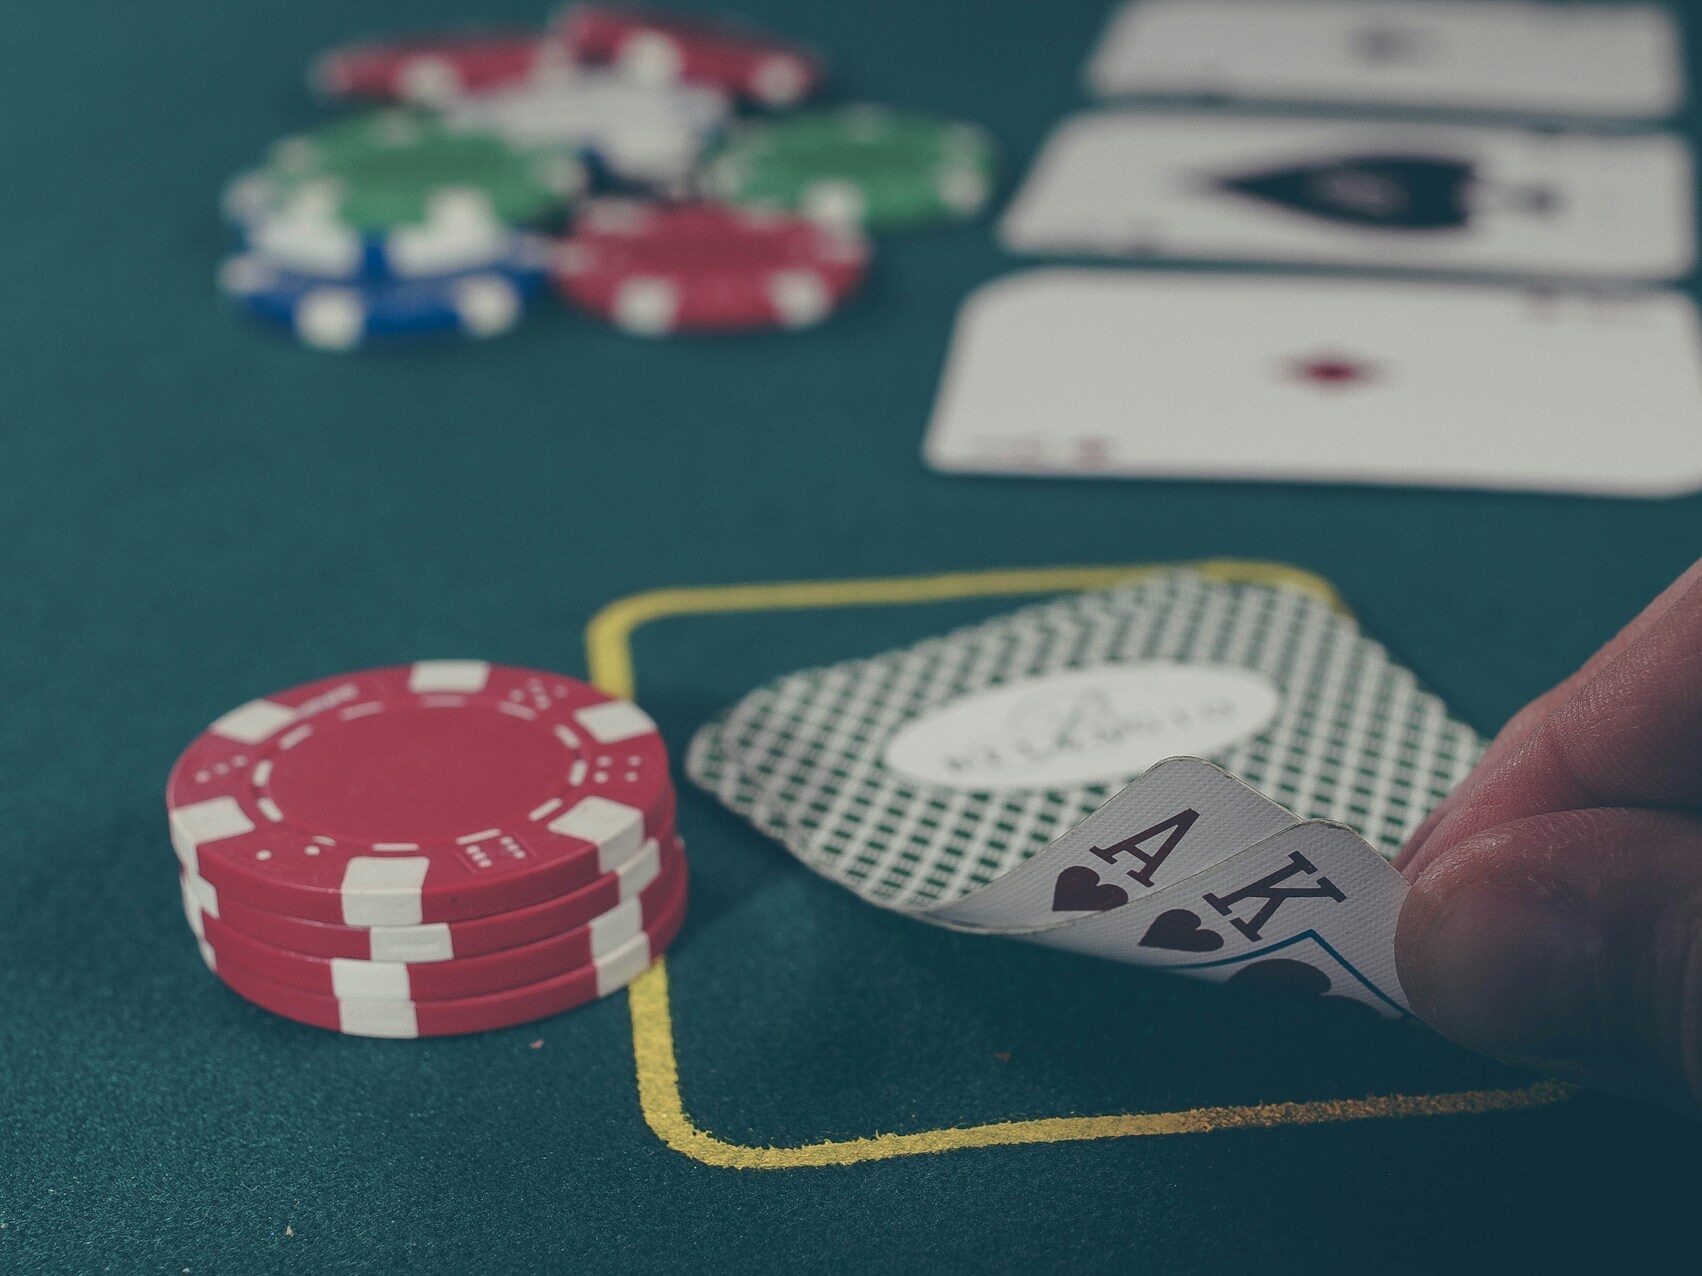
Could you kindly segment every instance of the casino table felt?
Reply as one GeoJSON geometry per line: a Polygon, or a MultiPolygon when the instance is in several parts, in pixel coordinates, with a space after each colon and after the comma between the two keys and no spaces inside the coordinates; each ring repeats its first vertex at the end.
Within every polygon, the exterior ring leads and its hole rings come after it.
{"type": "MultiPolygon", "coordinates": [[[[661,979],[533,1027],[436,1042],[356,1041],[287,1022],[236,998],[208,976],[181,921],[160,794],[172,759],[219,712],[280,685],[428,656],[475,657],[631,682],[677,757],[696,725],[752,687],[793,669],[871,654],[1018,604],[959,575],[1010,571],[1035,592],[1079,582],[1040,569],[1216,559],[1290,564],[1331,584],[1370,632],[1482,732],[1568,672],[1696,555],[1702,499],[1646,502],[1275,486],[952,479],[925,472],[917,452],[956,305],[972,287],[1015,267],[983,222],[881,240],[868,286],[842,313],[810,332],[642,341],[555,310],[490,343],[332,359],[237,323],[216,296],[217,191],[270,140],[319,119],[300,82],[312,53],[368,31],[537,21],[539,9],[510,3],[226,5],[35,5],[11,13],[3,49],[7,351],[0,383],[0,874],[0,1268],[21,1271],[543,1270],[1004,1268],[1337,1270],[1473,1268],[1663,1253],[1688,1234],[1697,1132],[1625,1102],[1530,1089],[1534,1079],[1413,1032],[914,925],[857,904],[682,783],[677,823],[690,848],[692,908],[661,979]],[[1526,1091],[1522,1107],[1422,1099],[1526,1091]],[[776,593],[797,580],[854,583],[776,593]]],[[[1076,79],[1103,17],[1100,4],[745,2],[752,21],[825,50],[857,97],[984,123],[1019,172],[1045,131],[1080,100],[1076,79]]]]}

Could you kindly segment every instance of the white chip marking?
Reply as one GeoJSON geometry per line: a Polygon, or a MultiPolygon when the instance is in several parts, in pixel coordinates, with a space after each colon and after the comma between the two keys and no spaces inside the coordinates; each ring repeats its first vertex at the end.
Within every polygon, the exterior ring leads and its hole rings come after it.
{"type": "Polygon", "coordinates": [[[757,66],[749,81],[749,88],[753,96],[768,107],[783,107],[793,105],[802,99],[808,87],[808,72],[802,60],[782,55],[775,55],[766,59],[757,66]]]}
{"type": "Polygon", "coordinates": [[[540,821],[552,814],[561,807],[563,801],[559,798],[552,798],[528,814],[528,819],[534,822],[540,821]]]}
{"type": "Polygon", "coordinates": [[[294,327],[299,338],[307,345],[329,351],[345,351],[356,348],[365,332],[366,312],[361,296],[353,290],[338,288],[316,288],[308,291],[297,302],[294,317],[294,327]]]}
{"type": "Polygon", "coordinates": [[[806,188],[802,201],[802,209],[806,216],[836,228],[855,226],[862,222],[866,209],[866,202],[862,191],[852,183],[835,180],[824,180],[813,183],[806,188]]]}
{"type": "Polygon", "coordinates": [[[618,890],[620,899],[623,903],[640,893],[660,875],[660,847],[656,840],[648,839],[639,855],[618,870],[618,890]]]}
{"type": "Polygon", "coordinates": [[[936,185],[942,201],[961,215],[969,215],[978,211],[986,201],[988,194],[988,184],[984,175],[977,170],[968,168],[950,168],[938,174],[936,185]]]}
{"type": "Polygon", "coordinates": [[[205,928],[199,903],[192,893],[186,881],[180,881],[180,889],[186,920],[198,941],[205,941],[205,928]]]}
{"type": "Polygon", "coordinates": [[[770,300],[783,324],[792,328],[806,327],[820,322],[828,315],[832,307],[831,296],[825,283],[818,274],[805,270],[777,271],[769,280],[767,289],[770,300]]]}
{"type": "Polygon", "coordinates": [[[427,105],[438,105],[451,100],[462,92],[461,78],[455,66],[443,58],[432,56],[421,56],[405,65],[398,79],[399,96],[406,100],[427,105]]]}
{"type": "Polygon", "coordinates": [[[283,814],[277,804],[270,796],[262,795],[256,799],[256,804],[262,815],[270,821],[276,823],[282,823],[284,819],[283,814]]]}
{"type": "Polygon", "coordinates": [[[219,718],[208,729],[210,733],[251,745],[260,743],[296,719],[296,711],[269,700],[257,699],[232,710],[219,718]]]}
{"type": "Polygon", "coordinates": [[[642,932],[642,909],[638,899],[631,899],[597,917],[590,924],[590,945],[593,958],[598,961],[642,932]]]}
{"type": "Polygon", "coordinates": [[[294,747],[312,735],[313,727],[308,724],[303,724],[288,732],[279,739],[279,747],[286,750],[294,747]]]}
{"type": "Polygon", "coordinates": [[[393,999],[405,1001],[411,1000],[411,987],[406,967],[402,965],[338,958],[331,961],[331,971],[333,995],[340,999],[349,998],[380,1000],[393,999]]]}
{"type": "Polygon", "coordinates": [[[656,732],[655,723],[633,703],[617,700],[607,702],[580,710],[573,717],[599,744],[611,744],[656,732]]]}
{"type": "Polygon", "coordinates": [[[419,1034],[416,1011],[412,1003],[404,1001],[360,1001],[339,1002],[339,1016],[340,1028],[345,1034],[385,1038],[417,1038],[419,1034]]]}
{"type": "Polygon", "coordinates": [[[273,204],[276,192],[274,182],[263,173],[251,171],[239,175],[226,186],[221,197],[221,207],[227,219],[236,222],[249,222],[260,216],[273,204]]]}
{"type": "Polygon", "coordinates": [[[369,930],[369,946],[372,959],[376,961],[423,963],[449,960],[455,957],[451,929],[446,923],[404,927],[382,927],[369,930]]]}
{"type": "Polygon", "coordinates": [[[204,912],[216,918],[220,915],[217,891],[211,884],[196,874],[186,872],[182,880],[185,887],[191,894],[197,906],[204,912]]]}
{"type": "Polygon", "coordinates": [[[310,204],[296,201],[276,213],[251,221],[247,233],[249,244],[259,262],[283,264],[295,270],[328,278],[345,278],[356,273],[361,266],[364,248],[360,233],[335,221],[315,214],[310,204]]]}
{"type": "Polygon", "coordinates": [[[619,67],[630,75],[647,83],[656,84],[666,83],[678,79],[683,70],[684,60],[683,52],[677,42],[669,36],[656,32],[640,32],[632,35],[622,44],[617,57],[619,67]]]}
{"type": "Polygon", "coordinates": [[[427,858],[396,858],[354,857],[346,865],[341,891],[343,923],[357,926],[413,926],[423,922],[423,904],[421,892],[429,867],[427,858]]]}
{"type": "Polygon", "coordinates": [[[224,796],[172,809],[169,819],[175,845],[179,836],[192,849],[208,843],[245,835],[254,831],[256,827],[235,798],[224,796]]]}
{"type": "Polygon", "coordinates": [[[678,311],[679,293],[675,285],[667,280],[651,277],[635,277],[621,283],[616,292],[612,316],[619,327],[634,334],[652,336],[665,334],[674,328],[678,311]]]}
{"type": "Polygon", "coordinates": [[[488,684],[491,666],[488,662],[469,660],[434,660],[416,662],[410,667],[409,690],[417,694],[436,692],[457,692],[471,694],[483,691],[488,684]]]}
{"type": "Polygon", "coordinates": [[[255,765],[251,773],[251,783],[258,788],[263,788],[268,784],[273,765],[270,759],[264,759],[255,765]]]}
{"type": "Polygon", "coordinates": [[[456,845],[469,845],[489,839],[500,835],[500,830],[493,828],[455,838],[456,845]]]}
{"type": "Polygon", "coordinates": [[[651,964],[651,954],[648,936],[641,933],[638,937],[630,941],[623,947],[609,954],[606,960],[598,963],[596,969],[599,995],[604,995],[631,982],[651,964]]]}
{"type": "Polygon", "coordinates": [[[463,330],[471,336],[487,338],[509,330],[519,319],[522,309],[522,301],[518,290],[512,282],[496,274],[474,276],[458,281],[453,288],[453,304],[463,330]]]}
{"type": "Polygon", "coordinates": [[[627,861],[641,850],[643,838],[643,814],[635,807],[598,796],[587,796],[546,826],[550,832],[590,842],[598,848],[600,867],[606,872],[627,861]]]}

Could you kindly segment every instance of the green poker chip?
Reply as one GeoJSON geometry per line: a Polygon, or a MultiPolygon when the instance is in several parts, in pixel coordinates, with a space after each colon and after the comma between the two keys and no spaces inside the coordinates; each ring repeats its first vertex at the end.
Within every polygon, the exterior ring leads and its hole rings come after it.
{"type": "Polygon", "coordinates": [[[977,126],[870,105],[800,114],[752,124],[736,132],[708,166],[702,179],[707,192],[730,202],[776,206],[830,222],[858,224],[873,229],[911,228],[975,217],[988,203],[996,173],[996,152],[988,133],[977,126]]]}
{"type": "Polygon", "coordinates": [[[261,168],[238,179],[226,192],[226,210],[233,219],[247,224],[308,203],[343,226],[361,232],[383,232],[430,221],[448,199],[484,207],[496,220],[509,224],[532,222],[556,212],[586,187],[584,166],[560,149],[526,147],[485,132],[451,127],[431,117],[408,112],[383,111],[361,116],[278,142],[261,168]]]}

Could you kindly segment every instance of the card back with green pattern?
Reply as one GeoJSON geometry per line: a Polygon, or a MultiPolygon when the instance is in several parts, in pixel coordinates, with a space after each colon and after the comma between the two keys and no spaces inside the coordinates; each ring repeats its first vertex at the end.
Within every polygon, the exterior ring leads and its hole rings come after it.
{"type": "Polygon", "coordinates": [[[1349,618],[1312,593],[1281,586],[1224,582],[1181,570],[1034,605],[888,653],[791,674],[748,694],[697,732],[685,762],[690,777],[816,870],[881,906],[919,913],[943,910],[1011,872],[1167,757],[1202,757],[1301,818],[1337,820],[1390,856],[1478,758],[1482,741],[1349,618]]]}

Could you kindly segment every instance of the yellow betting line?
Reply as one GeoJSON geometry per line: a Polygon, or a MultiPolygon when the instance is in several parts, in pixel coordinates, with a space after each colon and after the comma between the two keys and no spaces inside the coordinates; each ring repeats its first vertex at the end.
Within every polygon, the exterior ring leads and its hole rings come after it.
{"type": "MultiPolygon", "coordinates": [[[[1165,1112],[1037,1118],[774,1147],[736,1144],[698,1127],[687,1114],[682,1097],[665,960],[659,960],[628,989],[639,1100],[646,1123],[667,1146],[708,1166],[764,1170],[834,1166],[961,1149],[1339,1123],[1372,1119],[1401,1119],[1523,1110],[1553,1105],[1577,1092],[1565,1082],[1544,1081],[1518,1088],[1186,1109],[1165,1112]]],[[[610,694],[633,699],[636,688],[630,636],[642,625],[667,617],[865,605],[894,605],[1096,589],[1186,566],[1217,580],[1280,585],[1308,591],[1342,609],[1340,596],[1325,579],[1289,565],[1241,560],[1208,560],[1189,564],[1069,567],[954,573],[926,576],[794,582],[654,590],[615,601],[591,619],[585,634],[591,680],[610,694]]]]}

